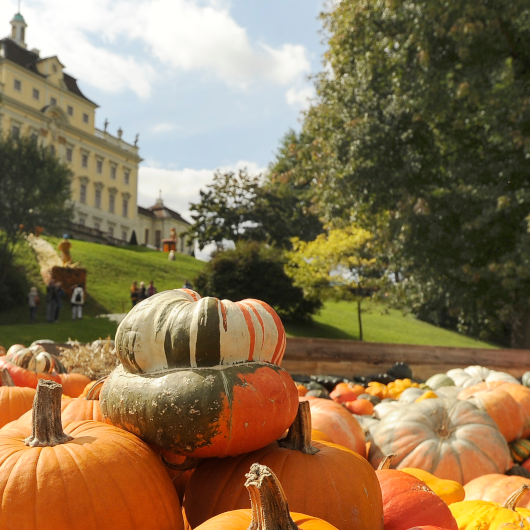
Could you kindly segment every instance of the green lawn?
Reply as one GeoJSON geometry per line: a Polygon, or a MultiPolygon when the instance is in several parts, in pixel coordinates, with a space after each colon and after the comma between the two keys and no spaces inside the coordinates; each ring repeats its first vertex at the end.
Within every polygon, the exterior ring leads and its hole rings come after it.
{"type": "MultiPolygon", "coordinates": [[[[45,304],[41,304],[35,325],[28,324],[29,318],[27,307],[18,307],[8,311],[0,312],[0,345],[8,346],[17,342],[27,344],[37,339],[48,339],[64,341],[70,338],[82,341],[89,341],[115,334],[116,325],[108,320],[93,318],[98,314],[127,312],[130,307],[129,289],[133,280],[148,282],[153,279],[159,291],[181,287],[185,279],[192,281],[205,264],[188,256],[177,254],[176,262],[169,262],[166,254],[141,247],[131,246],[119,248],[72,240],[72,258],[87,269],[87,301],[84,308],[85,319],[73,323],[70,318],[69,302],[65,303],[58,322],[54,324],[45,323],[45,304]]],[[[416,320],[413,316],[405,316],[398,311],[392,310],[382,312],[384,306],[365,302],[366,310],[363,315],[364,341],[450,346],[494,348],[495,346],[416,320]]],[[[310,324],[286,324],[288,336],[316,337],[355,340],[359,339],[356,304],[347,302],[335,302],[329,301],[310,324]]],[[[44,301],[44,287],[33,251],[27,246],[23,246],[16,263],[25,270],[29,283],[37,286],[44,301]]],[[[47,238],[56,247],[59,239],[47,238]]]]}
{"type": "MultiPolygon", "coordinates": [[[[405,316],[398,310],[385,310],[384,306],[373,303],[364,303],[368,311],[363,311],[363,332],[365,341],[377,342],[465,347],[496,348],[497,346],[473,339],[448,330],[443,329],[416,319],[410,315],[405,316]]],[[[359,340],[359,330],[356,304],[349,302],[336,302],[328,301],[325,305],[320,314],[314,317],[314,322],[310,324],[286,324],[287,335],[293,337],[313,337],[354,340],[359,340]]]]}

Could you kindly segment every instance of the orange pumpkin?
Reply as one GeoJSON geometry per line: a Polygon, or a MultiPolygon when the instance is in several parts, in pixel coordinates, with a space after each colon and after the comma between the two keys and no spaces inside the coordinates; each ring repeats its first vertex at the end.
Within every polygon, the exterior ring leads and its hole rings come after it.
{"type": "Polygon", "coordinates": [[[7,370],[3,367],[0,371],[0,381],[2,386],[0,388],[0,428],[17,419],[32,408],[33,401],[35,394],[35,389],[15,386],[7,370]]]}
{"type": "Polygon", "coordinates": [[[371,416],[374,411],[374,405],[370,401],[362,399],[357,400],[345,402],[343,404],[347,410],[353,414],[360,415],[367,415],[371,416]]]}
{"type": "Polygon", "coordinates": [[[193,472],[199,461],[199,459],[193,459],[167,451],[157,446],[150,445],[151,449],[158,455],[164,464],[168,475],[172,482],[181,503],[183,502],[185,490],[193,472]]]}
{"type": "Polygon", "coordinates": [[[59,374],[59,383],[62,385],[64,394],[74,398],[79,396],[83,391],[85,389],[86,385],[90,383],[90,379],[86,376],[81,374],[75,373],[69,373],[67,374],[59,374]]]}
{"type": "MultiPolygon", "coordinates": [[[[341,405],[331,400],[318,398],[308,400],[311,410],[311,418],[313,427],[322,432],[331,438],[335,444],[341,445],[363,456],[366,454],[365,437],[363,429],[354,417],[341,405]]],[[[301,401],[307,398],[300,398],[301,401]]]]}
{"type": "Polygon", "coordinates": [[[480,409],[485,411],[496,423],[501,433],[505,438],[508,443],[519,438],[523,432],[524,422],[524,412],[522,406],[507,392],[503,388],[503,386],[491,388],[484,388],[488,383],[481,384],[472,386],[459,393],[458,398],[468,400],[480,409]]]}
{"type": "Polygon", "coordinates": [[[93,421],[73,422],[63,430],[61,423],[61,386],[53,381],[41,380],[38,384],[33,410],[34,416],[32,428],[17,423],[0,430],[0,489],[4,500],[0,522],[0,529],[49,530],[92,530],[98,528],[109,530],[183,530],[184,526],[178,498],[162,465],[154,453],[138,437],[111,426],[93,421]]]}
{"type": "Polygon", "coordinates": [[[406,530],[414,526],[429,525],[437,525],[449,530],[458,530],[457,524],[446,503],[439,497],[422,481],[404,472],[385,468],[391,460],[387,457],[382,463],[381,468],[376,473],[382,490],[385,530],[406,530]]]}
{"type": "MultiPolygon", "coordinates": [[[[472,393],[481,389],[484,390],[491,390],[499,388],[508,393],[521,407],[523,418],[523,427],[521,435],[522,438],[526,438],[530,437],[530,389],[522,385],[500,380],[494,381],[481,383],[474,385],[472,393]]],[[[458,395],[458,399],[467,399],[469,396],[465,390],[458,395]]]]}
{"type": "Polygon", "coordinates": [[[6,355],[6,351],[5,347],[4,347],[0,345],[0,356],[4,356],[6,355]]]}
{"type": "Polygon", "coordinates": [[[298,384],[296,385],[297,391],[299,396],[304,396],[307,394],[308,390],[304,385],[298,384]]]}
{"type": "Polygon", "coordinates": [[[99,400],[99,397],[104,383],[106,379],[105,377],[96,381],[92,381],[86,385],[82,393],[77,397],[83,398],[90,394],[90,399],[95,399],[99,400]]]}
{"type": "Polygon", "coordinates": [[[252,463],[258,462],[271,468],[277,475],[282,484],[293,510],[326,520],[341,530],[372,530],[383,529],[382,509],[380,491],[375,472],[368,462],[356,453],[345,448],[331,443],[311,441],[311,425],[312,413],[307,402],[301,402],[297,416],[286,438],[254,452],[232,458],[205,459],[193,473],[186,489],[184,504],[187,519],[193,528],[210,518],[223,512],[250,507],[249,499],[245,490],[243,476],[252,463]]]}
{"type": "Polygon", "coordinates": [[[298,513],[290,512],[286,497],[281,485],[274,473],[266,466],[254,464],[246,476],[247,480],[245,484],[251,499],[251,509],[226,512],[211,519],[196,528],[196,530],[294,530],[338,530],[326,521],[298,513]]]}
{"type": "MultiPolygon", "coordinates": [[[[472,500],[478,500],[494,502],[503,504],[511,494],[525,484],[530,486],[530,479],[519,476],[509,476],[498,474],[489,474],[476,478],[464,485],[465,495],[465,501],[472,500]]],[[[523,508],[530,508],[530,490],[523,493],[517,500],[517,506],[523,508]]]]}
{"type": "MultiPolygon", "coordinates": [[[[350,386],[345,383],[339,383],[330,394],[330,398],[338,403],[344,403],[350,401],[355,401],[359,394],[356,393],[350,386]]],[[[363,390],[364,393],[364,387],[363,390]]]]}

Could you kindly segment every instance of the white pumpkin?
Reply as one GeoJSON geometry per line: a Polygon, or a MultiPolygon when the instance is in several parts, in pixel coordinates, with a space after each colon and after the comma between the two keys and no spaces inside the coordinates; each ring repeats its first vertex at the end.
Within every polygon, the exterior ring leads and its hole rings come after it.
{"type": "Polygon", "coordinates": [[[404,403],[411,403],[415,402],[418,398],[422,396],[425,390],[417,387],[412,387],[404,390],[401,394],[399,398],[399,402],[404,403]]]}
{"type": "Polygon", "coordinates": [[[381,419],[388,414],[394,411],[401,406],[402,402],[398,401],[389,401],[380,403],[374,407],[374,417],[380,420],[381,419]]]}
{"type": "Polygon", "coordinates": [[[448,371],[447,374],[455,383],[455,385],[464,388],[469,388],[469,387],[482,382],[500,381],[504,381],[512,383],[520,384],[519,381],[509,374],[492,370],[481,366],[476,365],[474,366],[470,366],[464,369],[457,368],[448,371]]]}

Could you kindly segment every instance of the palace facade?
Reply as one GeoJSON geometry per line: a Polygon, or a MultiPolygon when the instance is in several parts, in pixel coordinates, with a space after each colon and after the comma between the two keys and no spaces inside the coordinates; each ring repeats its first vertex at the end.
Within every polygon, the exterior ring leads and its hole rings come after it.
{"type": "MultiPolygon", "coordinates": [[[[26,42],[26,21],[18,12],[11,21],[11,36],[0,40],[0,132],[14,136],[28,135],[47,147],[69,165],[74,175],[71,186],[72,198],[75,208],[75,216],[72,231],[77,238],[116,244],[130,242],[135,234],[138,243],[160,248],[160,240],[169,237],[172,227],[180,234],[190,225],[180,215],[164,206],[161,199],[151,208],[140,208],[137,203],[139,153],[137,138],[133,143],[125,141],[120,128],[115,135],[95,127],[95,115],[98,105],[86,97],[79,88],[76,79],[65,72],[65,67],[56,56],[42,58],[38,49],[28,49],[26,42]]],[[[176,247],[179,252],[191,253],[193,249],[183,239],[176,247]]]]}

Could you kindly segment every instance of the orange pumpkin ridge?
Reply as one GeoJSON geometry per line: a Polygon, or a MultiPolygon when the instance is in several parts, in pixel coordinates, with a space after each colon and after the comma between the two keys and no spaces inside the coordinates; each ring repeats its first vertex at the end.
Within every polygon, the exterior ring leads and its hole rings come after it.
{"type": "Polygon", "coordinates": [[[20,418],[27,411],[31,410],[35,393],[35,389],[15,386],[8,370],[4,367],[0,369],[0,381],[2,386],[0,388],[0,427],[20,418]]]}
{"type": "Polygon", "coordinates": [[[251,499],[251,510],[240,510],[224,513],[213,518],[200,525],[196,530],[322,530],[338,530],[334,526],[322,520],[302,514],[290,512],[285,493],[275,474],[267,466],[253,464],[249,472],[245,476],[247,480],[245,484],[251,499]]]}

